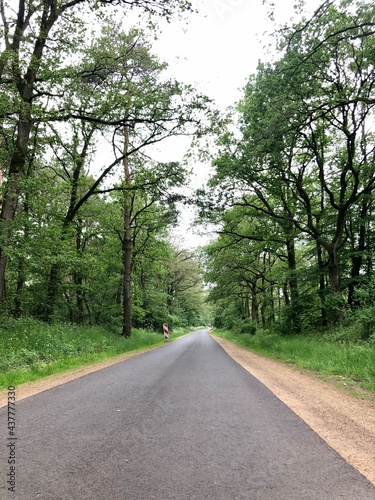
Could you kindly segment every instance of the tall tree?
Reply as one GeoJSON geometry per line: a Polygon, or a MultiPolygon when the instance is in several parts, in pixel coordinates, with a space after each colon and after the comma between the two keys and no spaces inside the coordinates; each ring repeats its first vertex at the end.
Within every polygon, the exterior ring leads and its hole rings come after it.
{"type": "Polygon", "coordinates": [[[175,185],[180,185],[186,177],[181,167],[174,164],[156,166],[151,163],[147,174],[147,163],[143,162],[142,172],[137,173],[137,165],[145,147],[175,135],[192,134],[201,134],[204,129],[202,122],[202,111],[207,117],[211,113],[208,107],[209,101],[206,97],[195,93],[192,88],[170,79],[165,81],[160,75],[165,67],[151,54],[149,45],[139,32],[134,30],[128,36],[110,27],[96,44],[101,50],[95,51],[96,61],[94,68],[100,67],[103,74],[104,85],[114,97],[109,106],[110,111],[106,117],[92,114],[86,117],[90,122],[104,124],[113,127],[113,149],[123,158],[124,176],[124,232],[123,247],[124,269],[124,312],[123,335],[127,337],[131,335],[131,272],[132,250],[132,212],[137,189],[146,190],[151,193],[161,192],[162,188],[168,191],[175,185]]]}
{"type": "MultiPolygon", "coordinates": [[[[89,46],[82,45],[83,56],[79,63],[65,68],[63,72],[64,86],[60,85],[44,114],[47,124],[44,128],[44,137],[39,133],[39,141],[43,141],[50,149],[45,160],[46,166],[65,182],[68,197],[65,213],[61,221],[61,241],[71,237],[71,232],[83,207],[92,196],[105,193],[119,187],[103,187],[103,182],[122,163],[125,169],[123,190],[127,209],[124,213],[124,227],[126,231],[127,251],[124,256],[127,271],[124,276],[129,276],[131,257],[130,211],[135,189],[141,189],[145,186],[152,192],[156,192],[170,175],[171,185],[178,178],[185,178],[182,168],[172,163],[167,167],[156,167],[150,163],[150,172],[143,182],[134,182],[136,172],[133,167],[140,161],[142,149],[168,137],[179,134],[190,134],[203,131],[204,125],[203,115],[210,116],[209,100],[204,96],[198,94],[191,88],[173,80],[162,80],[161,75],[166,66],[151,54],[149,44],[138,30],[132,30],[127,35],[112,23],[103,26],[103,36],[94,40],[89,46]],[[98,142],[103,136],[110,144],[115,157],[99,168],[92,163],[98,142]],[[88,171],[95,172],[95,176],[87,176],[88,171]]],[[[53,318],[57,297],[62,280],[60,263],[64,256],[57,250],[51,263],[48,287],[44,310],[44,319],[49,320],[53,318]]],[[[129,299],[125,318],[130,318],[131,311],[129,299]]],[[[130,291],[126,295],[130,300],[130,291]]]]}

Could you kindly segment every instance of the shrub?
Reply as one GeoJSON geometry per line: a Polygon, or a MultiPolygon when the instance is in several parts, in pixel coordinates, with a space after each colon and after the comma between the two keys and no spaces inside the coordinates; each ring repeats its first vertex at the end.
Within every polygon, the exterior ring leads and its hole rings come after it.
{"type": "Polygon", "coordinates": [[[239,320],[235,321],[232,328],[235,333],[241,334],[245,334],[254,335],[256,332],[256,325],[248,319],[237,319],[239,320]]]}

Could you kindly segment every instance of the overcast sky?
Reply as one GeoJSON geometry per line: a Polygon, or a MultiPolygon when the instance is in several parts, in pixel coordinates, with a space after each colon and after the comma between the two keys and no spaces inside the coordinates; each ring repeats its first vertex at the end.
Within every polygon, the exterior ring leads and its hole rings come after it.
{"type": "Polygon", "coordinates": [[[257,40],[257,33],[264,25],[264,9],[260,0],[202,0],[199,14],[189,16],[189,23],[185,26],[180,22],[174,22],[168,25],[163,25],[163,30],[159,42],[154,45],[154,49],[169,63],[175,77],[180,80],[195,84],[216,100],[220,106],[229,106],[239,97],[238,88],[243,87],[246,77],[255,70],[261,50],[260,45],[257,40]]]}
{"type": "MultiPolygon", "coordinates": [[[[187,24],[176,21],[169,24],[163,23],[159,42],[154,43],[154,49],[164,61],[168,62],[175,77],[182,81],[194,83],[216,100],[218,105],[225,107],[233,104],[241,95],[240,89],[242,89],[248,76],[255,72],[258,60],[267,57],[264,48],[272,42],[270,35],[276,27],[267,17],[267,9],[261,0],[195,0],[194,5],[200,5],[198,14],[189,15],[187,24]]],[[[275,19],[277,23],[289,22],[293,14],[293,0],[275,0],[275,19]]],[[[305,4],[310,5],[310,10],[320,2],[316,0],[306,0],[305,4]]]]}
{"type": "MultiPolygon", "coordinates": [[[[215,100],[217,106],[223,110],[233,105],[241,98],[243,89],[249,75],[255,72],[259,59],[264,60],[270,56],[266,54],[266,48],[272,41],[270,36],[276,27],[268,18],[266,8],[261,0],[197,0],[192,4],[199,5],[199,14],[188,15],[188,22],[174,21],[170,24],[162,22],[159,40],[153,43],[153,51],[158,54],[161,60],[169,63],[169,70],[173,77],[182,82],[193,84],[196,88],[215,100]]],[[[185,153],[189,143],[182,140],[172,140],[159,145],[156,159],[160,161],[180,161],[185,153]]],[[[207,243],[207,237],[200,237],[187,227],[193,216],[192,212],[186,212],[180,230],[176,232],[184,241],[186,246],[196,246],[207,243]]],[[[278,24],[290,21],[293,14],[293,0],[275,0],[275,19],[278,24]]],[[[197,163],[194,167],[195,177],[192,182],[191,190],[202,183],[208,175],[211,166],[197,163]]],[[[318,4],[319,0],[306,0],[311,10],[318,4]]]]}

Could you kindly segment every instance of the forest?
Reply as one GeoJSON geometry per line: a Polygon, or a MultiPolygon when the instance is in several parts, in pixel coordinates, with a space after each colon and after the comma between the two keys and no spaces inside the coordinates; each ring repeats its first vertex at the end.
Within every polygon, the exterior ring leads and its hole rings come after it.
{"type": "Polygon", "coordinates": [[[160,331],[163,323],[178,327],[210,324],[242,333],[271,329],[283,333],[323,332],[335,325],[354,324],[361,339],[374,339],[375,286],[374,269],[374,216],[375,162],[374,123],[375,7],[371,1],[325,0],[309,18],[303,17],[303,1],[296,6],[299,20],[281,27],[273,33],[274,57],[260,60],[255,74],[250,74],[241,99],[232,109],[220,114],[211,98],[191,86],[167,76],[165,63],[153,53],[152,40],[158,17],[188,16],[196,5],[187,1],[129,0],[94,2],[87,0],[20,0],[16,10],[9,1],[1,0],[0,112],[1,116],[0,155],[0,309],[2,318],[32,318],[47,324],[104,325],[130,337],[133,327],[160,331]],[[190,136],[198,153],[212,162],[213,175],[194,197],[184,195],[193,156],[183,163],[172,160],[163,164],[152,158],[153,145],[177,136],[190,136]],[[208,224],[216,235],[209,245],[194,251],[177,247],[170,237],[185,204],[195,204],[198,214],[195,224],[208,224]],[[144,28],[134,27],[125,30],[119,19],[128,11],[142,13],[144,28]]]}
{"type": "Polygon", "coordinates": [[[214,172],[207,187],[199,191],[200,214],[202,219],[218,225],[218,237],[205,249],[206,280],[210,283],[209,298],[215,305],[215,324],[245,333],[274,327],[281,334],[323,332],[335,326],[353,324],[360,339],[374,339],[375,286],[374,275],[374,210],[373,195],[375,187],[374,96],[375,74],[375,7],[371,1],[324,1],[310,19],[303,18],[293,26],[285,26],[275,34],[276,56],[270,61],[259,61],[256,73],[250,76],[228,126],[216,139],[217,153],[213,160],[214,172]]]}
{"type": "Polygon", "coordinates": [[[16,318],[31,317],[47,323],[66,322],[75,324],[102,325],[121,330],[125,337],[131,337],[132,327],[161,330],[165,321],[172,327],[199,324],[205,307],[200,264],[192,252],[173,244],[168,234],[178,222],[178,213],[184,201],[181,189],[187,182],[187,167],[173,160],[165,164],[154,160],[149,152],[155,144],[177,135],[198,136],[205,133],[215,115],[210,99],[187,85],[165,75],[166,66],[153,52],[150,40],[154,34],[151,25],[152,18],[176,16],[192,9],[189,2],[163,2],[153,1],[91,2],[86,0],[33,2],[21,0],[17,12],[7,2],[1,1],[2,27],[1,32],[3,48],[0,61],[1,103],[0,163],[1,167],[0,301],[2,314],[16,318]],[[144,15],[145,30],[133,27],[126,31],[119,20],[121,12],[132,12],[132,7],[144,15]]]}

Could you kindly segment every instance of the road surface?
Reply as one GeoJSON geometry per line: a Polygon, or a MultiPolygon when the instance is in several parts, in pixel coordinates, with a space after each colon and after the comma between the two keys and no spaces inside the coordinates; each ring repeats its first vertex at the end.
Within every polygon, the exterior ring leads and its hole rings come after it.
{"type": "Polygon", "coordinates": [[[8,436],[6,407],[0,410],[0,419],[3,437],[0,455],[0,468],[3,477],[0,486],[0,498],[58,500],[205,500],[339,500],[375,500],[375,487],[349,465],[283,403],[230,357],[206,332],[202,330],[159,348],[18,402],[16,408],[16,439],[13,443],[8,436]],[[14,472],[15,493],[8,491],[7,475],[10,467],[8,460],[11,451],[17,467],[14,472]]]}

